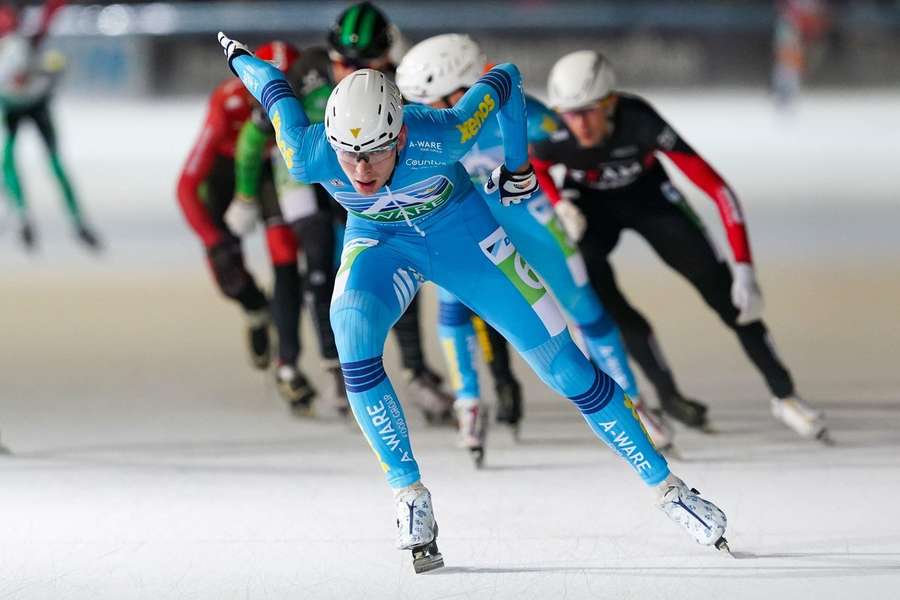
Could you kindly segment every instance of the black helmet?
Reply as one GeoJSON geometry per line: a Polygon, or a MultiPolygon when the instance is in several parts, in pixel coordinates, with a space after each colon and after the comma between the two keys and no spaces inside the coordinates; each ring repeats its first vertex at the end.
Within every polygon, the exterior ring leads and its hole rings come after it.
{"type": "Polygon", "coordinates": [[[367,0],[353,5],[341,13],[331,30],[329,36],[329,42],[331,49],[350,61],[368,61],[380,58],[387,54],[392,44],[392,37],[390,25],[384,14],[376,7],[367,0]]]}

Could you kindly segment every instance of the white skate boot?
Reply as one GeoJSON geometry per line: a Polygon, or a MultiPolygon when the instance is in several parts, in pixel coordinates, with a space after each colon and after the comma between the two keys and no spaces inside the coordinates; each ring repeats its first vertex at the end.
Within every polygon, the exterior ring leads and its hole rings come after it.
{"type": "Polygon", "coordinates": [[[437,547],[438,528],[434,518],[430,492],[419,482],[408,487],[395,491],[399,550],[412,550],[414,570],[417,574],[444,567],[443,558],[437,547]]]}
{"type": "Polygon", "coordinates": [[[773,397],[771,401],[771,408],[773,416],[792,429],[801,436],[808,439],[819,439],[826,443],[830,441],[827,434],[824,411],[813,407],[795,394],[781,399],[773,397]]]}
{"type": "Polygon", "coordinates": [[[458,446],[469,450],[477,469],[483,466],[488,419],[488,407],[478,399],[457,399],[454,404],[458,425],[458,446]]]}
{"type": "Polygon", "coordinates": [[[727,523],[727,519],[724,513],[711,502],[702,498],[697,490],[688,488],[678,477],[671,474],[657,489],[659,493],[658,502],[659,508],[668,515],[670,519],[681,526],[701,545],[713,545],[719,550],[730,552],[724,534],[727,523]]]}
{"type": "Polygon", "coordinates": [[[650,411],[645,403],[639,398],[633,398],[629,397],[648,435],[656,448],[661,451],[674,450],[673,444],[674,440],[674,431],[664,417],[660,414],[656,414],[650,411]]]}

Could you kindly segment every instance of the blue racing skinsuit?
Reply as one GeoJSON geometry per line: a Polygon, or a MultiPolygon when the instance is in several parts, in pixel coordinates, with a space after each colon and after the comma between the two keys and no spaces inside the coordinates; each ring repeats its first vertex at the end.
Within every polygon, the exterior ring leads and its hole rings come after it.
{"type": "MultiPolygon", "coordinates": [[[[580,329],[590,356],[594,362],[615,379],[630,397],[637,398],[638,390],[618,329],[590,286],[584,261],[576,245],[569,241],[546,196],[542,193],[518,204],[503,207],[497,194],[486,195],[483,188],[492,171],[504,162],[504,143],[498,119],[488,119],[482,126],[475,143],[462,159],[477,191],[481,192],[494,217],[503,228],[517,249],[544,280],[564,310],[580,329]]],[[[451,384],[458,399],[479,399],[478,379],[473,357],[476,340],[471,311],[450,293],[442,289],[440,293],[439,332],[451,375],[451,384]]],[[[547,139],[559,126],[557,116],[537,100],[526,96],[528,143],[535,143],[547,139]]]]}
{"type": "Polygon", "coordinates": [[[303,183],[320,183],[349,211],[347,230],[331,308],[331,319],[352,410],[387,476],[388,484],[399,489],[421,480],[401,405],[383,367],[382,352],[388,331],[427,279],[452,293],[510,340],[546,384],[575,403],[595,433],[619,454],[651,486],[663,481],[669,473],[667,463],[650,442],[627,396],[613,380],[587,360],[569,336],[562,315],[537,276],[517,252],[480,197],[459,159],[471,148],[486,120],[499,118],[507,164],[517,169],[528,161],[524,100],[518,68],[506,63],[485,73],[453,109],[440,110],[408,105],[402,114],[408,142],[398,149],[397,166],[388,184],[371,196],[356,193],[326,138],[324,124],[311,125],[280,70],[254,57],[242,55],[232,59],[232,67],[267,111],[276,133],[276,142],[292,175],[303,183]]]}

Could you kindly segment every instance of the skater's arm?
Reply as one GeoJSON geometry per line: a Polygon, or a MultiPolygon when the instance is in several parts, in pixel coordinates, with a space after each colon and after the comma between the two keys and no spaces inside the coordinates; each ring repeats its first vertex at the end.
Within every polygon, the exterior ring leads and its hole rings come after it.
{"type": "Polygon", "coordinates": [[[515,65],[507,63],[494,67],[482,76],[465,94],[453,108],[428,110],[421,113],[431,121],[442,135],[446,155],[451,162],[463,157],[475,143],[485,121],[490,118],[498,118],[504,144],[505,161],[511,171],[519,171],[527,167],[528,151],[527,127],[524,95],[521,88],[521,78],[515,65]]]}
{"type": "MultiPolygon", "coordinates": [[[[229,55],[229,64],[235,73],[265,110],[275,131],[276,143],[292,176],[300,182],[311,183],[318,181],[315,177],[315,166],[318,161],[326,160],[327,153],[331,151],[327,143],[322,126],[311,126],[301,104],[281,71],[268,63],[245,52],[233,56],[229,55]]],[[[235,43],[225,38],[226,43],[235,43]]]]}
{"type": "Polygon", "coordinates": [[[708,162],[703,159],[693,148],[678,135],[672,127],[647,104],[645,108],[648,112],[648,128],[645,133],[653,150],[667,157],[675,166],[716,204],[723,225],[736,263],[752,263],[749,240],[741,207],[735,194],[725,181],[708,162]]]}
{"type": "Polygon", "coordinates": [[[222,106],[215,102],[210,105],[210,109],[200,134],[191,151],[180,175],[177,186],[177,195],[179,204],[189,224],[201,239],[205,247],[211,247],[221,239],[222,233],[212,220],[200,197],[199,189],[210,173],[216,154],[216,144],[226,133],[226,116],[222,106]]]}
{"type": "Polygon", "coordinates": [[[691,152],[673,150],[661,152],[699,188],[704,192],[715,202],[731,248],[735,262],[740,263],[752,263],[748,233],[745,224],[742,209],[735,194],[720,175],[698,154],[691,152]]]}

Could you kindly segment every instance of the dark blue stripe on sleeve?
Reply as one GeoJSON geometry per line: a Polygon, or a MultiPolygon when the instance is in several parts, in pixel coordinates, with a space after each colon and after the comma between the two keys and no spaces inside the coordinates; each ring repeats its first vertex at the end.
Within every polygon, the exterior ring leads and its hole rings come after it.
{"type": "Polygon", "coordinates": [[[501,69],[491,69],[480,78],[477,83],[483,83],[493,88],[499,97],[501,105],[505,104],[510,96],[512,88],[512,81],[510,75],[501,69]]]}
{"type": "Polygon", "coordinates": [[[260,95],[262,103],[267,113],[277,100],[295,95],[290,85],[284,79],[278,79],[269,82],[264,86],[260,95]]]}

